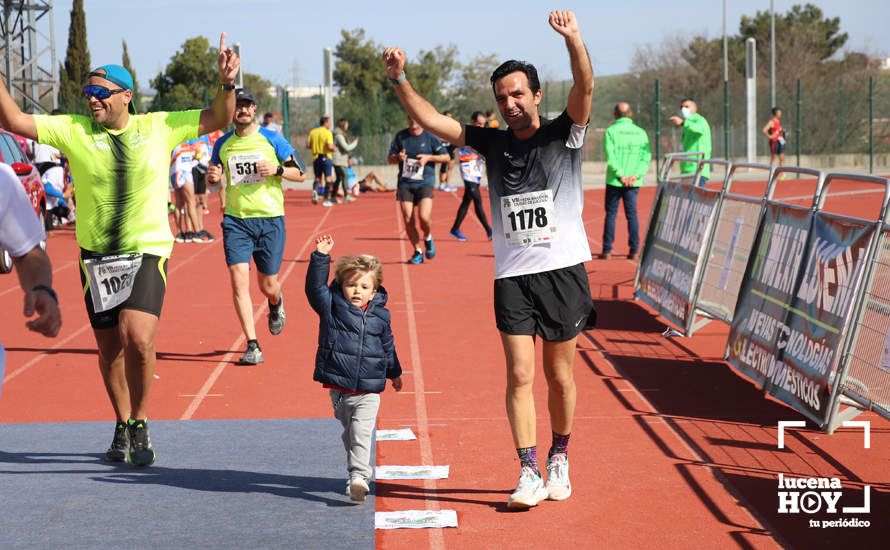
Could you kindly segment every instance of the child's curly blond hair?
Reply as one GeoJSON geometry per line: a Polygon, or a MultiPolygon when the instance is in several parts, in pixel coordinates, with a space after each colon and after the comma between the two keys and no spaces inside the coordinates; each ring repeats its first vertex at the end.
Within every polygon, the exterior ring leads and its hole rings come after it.
{"type": "Polygon", "coordinates": [[[374,289],[376,290],[383,283],[383,273],[382,264],[378,258],[372,255],[366,254],[359,255],[350,255],[341,257],[335,262],[334,267],[335,279],[341,286],[350,281],[367,273],[372,273],[374,276],[374,289]]]}

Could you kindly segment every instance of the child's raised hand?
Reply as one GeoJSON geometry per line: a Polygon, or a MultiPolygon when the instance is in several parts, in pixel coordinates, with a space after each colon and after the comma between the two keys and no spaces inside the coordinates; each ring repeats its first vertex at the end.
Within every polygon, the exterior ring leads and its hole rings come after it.
{"type": "Polygon", "coordinates": [[[333,247],[334,243],[333,238],[329,235],[322,235],[316,238],[316,251],[322,254],[329,254],[333,247]]]}
{"type": "Polygon", "coordinates": [[[394,389],[398,392],[402,390],[402,385],[403,387],[401,376],[400,376],[391,380],[392,385],[394,389]]]}

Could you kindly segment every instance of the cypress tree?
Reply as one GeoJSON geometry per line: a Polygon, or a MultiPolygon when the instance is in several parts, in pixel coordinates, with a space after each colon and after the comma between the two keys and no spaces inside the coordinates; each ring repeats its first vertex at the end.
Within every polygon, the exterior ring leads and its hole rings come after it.
{"type": "Polygon", "coordinates": [[[59,105],[65,113],[73,113],[88,114],[88,107],[82,96],[82,89],[87,75],[91,68],[90,63],[90,56],[87,45],[86,23],[83,5],[83,0],[74,0],[70,14],[70,20],[68,42],[64,64],[60,69],[60,90],[59,105]]]}
{"type": "Polygon", "coordinates": [[[127,44],[123,39],[122,44],[123,53],[122,54],[122,66],[129,71],[133,79],[133,95],[132,102],[136,113],[141,112],[141,102],[140,100],[138,83],[135,71],[132,67],[127,44]]]}

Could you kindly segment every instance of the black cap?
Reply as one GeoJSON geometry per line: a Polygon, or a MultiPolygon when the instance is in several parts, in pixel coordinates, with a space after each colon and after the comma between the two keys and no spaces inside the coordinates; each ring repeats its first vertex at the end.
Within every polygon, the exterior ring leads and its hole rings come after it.
{"type": "Polygon", "coordinates": [[[235,92],[236,101],[248,101],[253,104],[256,104],[256,101],[252,93],[248,90],[244,88],[238,88],[235,92]]]}

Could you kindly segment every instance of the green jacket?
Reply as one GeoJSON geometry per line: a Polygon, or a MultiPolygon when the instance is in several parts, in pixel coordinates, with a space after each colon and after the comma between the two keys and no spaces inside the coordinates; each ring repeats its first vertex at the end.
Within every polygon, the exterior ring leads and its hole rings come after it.
{"type": "Polygon", "coordinates": [[[634,186],[638,187],[643,183],[643,179],[650,167],[651,155],[648,137],[645,131],[633,123],[632,119],[624,117],[618,119],[606,129],[604,139],[605,156],[607,165],[606,170],[606,184],[623,188],[624,184],[619,179],[624,176],[638,176],[634,186]]]}
{"type": "MultiPolygon", "coordinates": [[[[700,152],[704,153],[704,159],[710,159],[712,150],[711,131],[708,121],[701,115],[697,113],[692,113],[684,122],[682,136],[682,144],[684,152],[700,152]]],[[[685,162],[680,164],[680,170],[681,174],[691,174],[695,172],[696,163],[685,162]]],[[[701,176],[706,178],[710,178],[710,165],[703,165],[701,176]]]]}

